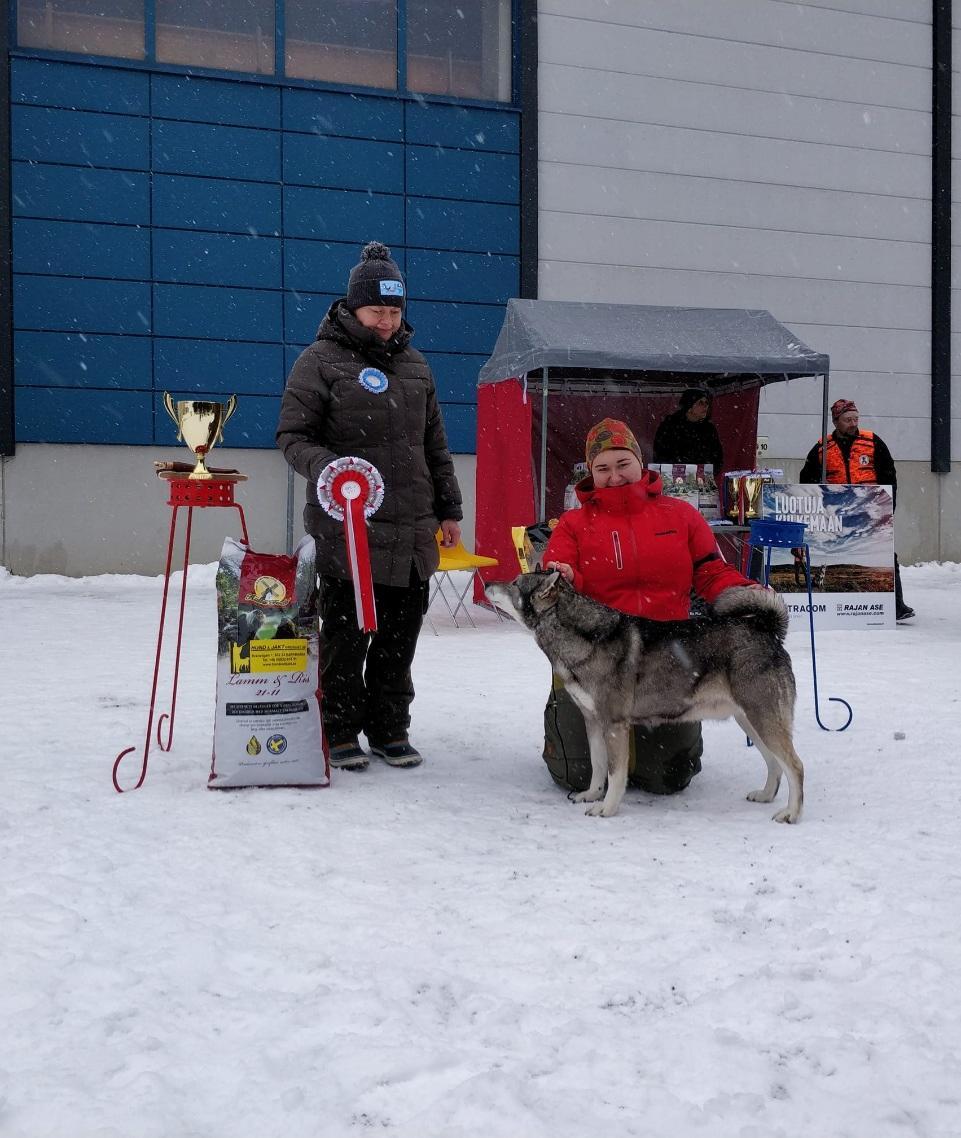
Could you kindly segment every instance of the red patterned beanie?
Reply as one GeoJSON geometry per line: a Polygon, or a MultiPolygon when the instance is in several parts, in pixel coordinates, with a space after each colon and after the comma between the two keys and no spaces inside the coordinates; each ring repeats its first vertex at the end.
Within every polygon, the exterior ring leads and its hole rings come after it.
{"type": "Polygon", "coordinates": [[[586,440],[586,460],[589,468],[597,456],[604,451],[614,449],[631,450],[643,464],[641,451],[633,432],[624,422],[610,418],[606,418],[589,430],[586,440]]]}
{"type": "Polygon", "coordinates": [[[833,403],[831,409],[832,420],[836,423],[842,414],[852,411],[857,413],[858,409],[854,401],[847,399],[840,398],[833,403]]]}

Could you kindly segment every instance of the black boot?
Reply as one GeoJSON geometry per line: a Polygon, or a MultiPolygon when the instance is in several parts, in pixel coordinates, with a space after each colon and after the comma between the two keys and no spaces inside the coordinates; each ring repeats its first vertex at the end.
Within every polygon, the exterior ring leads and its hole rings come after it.
{"type": "Polygon", "coordinates": [[[896,612],[896,622],[902,623],[911,619],[915,616],[914,610],[906,604],[903,598],[903,592],[900,573],[900,569],[897,555],[895,555],[895,590],[896,612]]]}

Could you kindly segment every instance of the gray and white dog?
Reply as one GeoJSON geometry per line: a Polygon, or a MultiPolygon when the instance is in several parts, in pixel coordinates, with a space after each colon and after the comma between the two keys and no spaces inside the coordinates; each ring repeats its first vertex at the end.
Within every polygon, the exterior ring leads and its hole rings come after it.
{"type": "Polygon", "coordinates": [[[556,571],[521,574],[513,582],[488,584],[487,597],[530,630],[584,716],[590,747],[593,774],[589,788],[574,799],[593,803],[586,813],[608,817],[616,814],[625,790],[629,763],[629,730],[632,724],[653,724],[734,717],[743,731],[755,741],[768,766],[765,786],[747,795],[750,801],[773,802],[784,773],[790,790],[787,807],[774,815],[776,822],[798,822],[803,804],[803,765],[793,746],[792,728],[796,689],[790,658],[783,645],[788,626],[787,610],[777,593],[748,587],[727,589],[718,599],[710,615],[682,621],[657,621],[624,614],[576,592],[556,571]]]}

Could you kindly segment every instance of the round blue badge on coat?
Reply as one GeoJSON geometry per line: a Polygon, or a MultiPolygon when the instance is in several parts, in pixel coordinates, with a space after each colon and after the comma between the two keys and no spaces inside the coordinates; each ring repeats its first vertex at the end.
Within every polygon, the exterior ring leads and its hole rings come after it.
{"type": "Polygon", "coordinates": [[[359,375],[359,381],[362,386],[371,393],[378,394],[385,392],[388,387],[388,378],[383,372],[375,368],[369,367],[362,370],[359,375]]]}

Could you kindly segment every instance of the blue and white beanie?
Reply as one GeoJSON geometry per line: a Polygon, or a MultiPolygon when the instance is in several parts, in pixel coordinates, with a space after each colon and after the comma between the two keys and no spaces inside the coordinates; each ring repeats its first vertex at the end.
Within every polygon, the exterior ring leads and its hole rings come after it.
{"type": "Polygon", "coordinates": [[[406,293],[404,279],[397,265],[391,258],[390,249],[380,242],[373,241],[364,245],[360,262],[351,270],[345,306],[352,311],[363,306],[384,306],[404,308],[406,293]]]}

